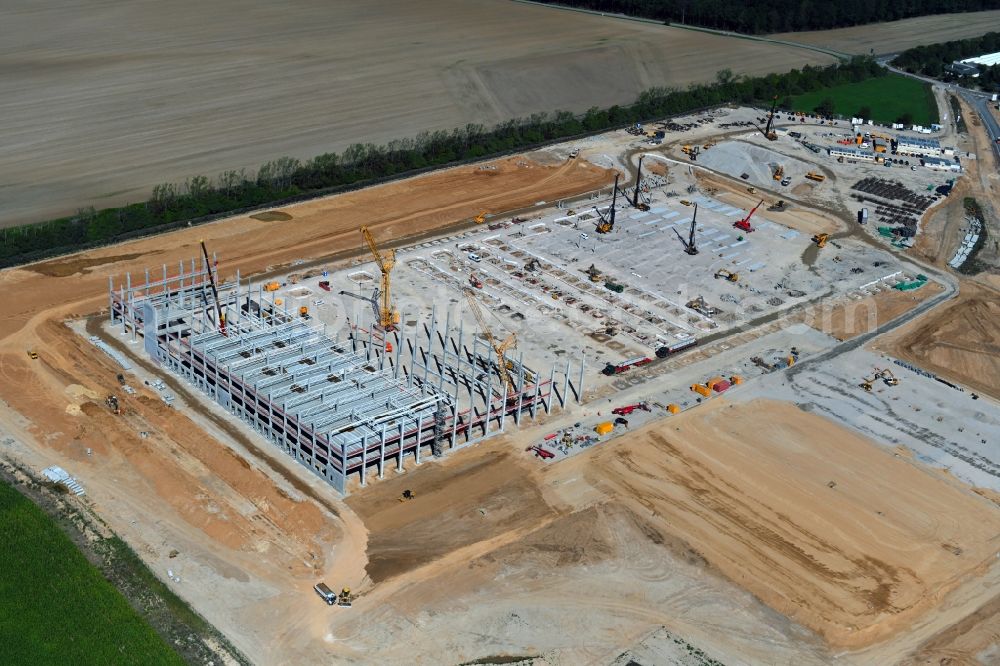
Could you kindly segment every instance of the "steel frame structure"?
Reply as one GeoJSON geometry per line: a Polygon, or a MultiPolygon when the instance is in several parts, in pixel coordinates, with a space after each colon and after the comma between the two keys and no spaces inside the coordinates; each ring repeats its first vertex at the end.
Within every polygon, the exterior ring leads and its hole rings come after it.
{"type": "Polygon", "coordinates": [[[352,324],[344,342],[328,336],[325,325],[305,320],[276,305],[273,295],[241,278],[219,285],[219,301],[227,320],[224,334],[218,329],[206,262],[180,263],[175,274],[164,265],[160,279],[153,279],[148,269],[141,284],[127,273],[117,287],[109,278],[109,310],[112,327],[137,342],[140,335],[146,352],[155,362],[177,374],[345,495],[350,474],[357,474],[363,487],[373,471],[381,478],[391,462],[402,472],[407,455],[418,465],[428,453],[439,456],[503,432],[509,415],[519,424],[524,413],[534,418],[539,409],[552,410],[554,396],[563,406],[571,389],[579,402],[584,371],[581,361],[579,383],[570,382],[570,364],[560,375],[564,386],[558,388],[555,368],[551,368],[546,379],[524,365],[523,356],[508,363],[516,390],[506,396],[489,346],[474,335],[468,343],[461,325],[453,338],[449,317],[441,331],[435,309],[428,322],[383,335],[380,331],[352,324]]]}

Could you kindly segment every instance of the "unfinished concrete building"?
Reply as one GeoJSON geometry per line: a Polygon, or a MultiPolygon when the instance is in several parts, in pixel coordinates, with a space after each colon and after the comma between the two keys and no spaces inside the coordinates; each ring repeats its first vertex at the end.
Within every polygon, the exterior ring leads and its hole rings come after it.
{"type": "Polygon", "coordinates": [[[571,382],[569,363],[557,376],[554,368],[545,377],[516,360],[506,362],[514,387],[505,387],[499,379],[497,364],[487,343],[459,328],[455,338],[449,320],[442,329],[433,310],[428,321],[383,335],[379,329],[352,326],[344,339],[329,336],[324,326],[281,307],[267,291],[239,278],[218,286],[217,305],[211,286],[211,273],[205,261],[192,261],[153,279],[147,270],[141,285],[128,273],[117,287],[109,279],[109,307],[112,326],[136,341],[141,337],[148,357],[181,377],[345,495],[351,473],[364,485],[372,472],[381,477],[389,464],[401,471],[407,455],[418,465],[424,455],[441,455],[451,449],[467,446],[503,431],[507,421],[553,409],[553,397],[562,405],[571,391],[579,399],[583,367],[576,382],[571,382]]]}

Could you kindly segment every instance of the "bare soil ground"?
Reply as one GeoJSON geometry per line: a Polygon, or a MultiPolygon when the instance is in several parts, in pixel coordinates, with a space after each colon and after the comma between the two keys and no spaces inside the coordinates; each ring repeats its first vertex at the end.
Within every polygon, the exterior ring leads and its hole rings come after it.
{"type": "Polygon", "coordinates": [[[851,300],[836,304],[828,309],[821,309],[808,321],[816,328],[840,340],[846,340],[876,330],[914,307],[919,303],[943,291],[944,287],[937,282],[930,282],[918,290],[906,292],[895,290],[884,291],[858,301],[851,300]]]}
{"type": "MultiPolygon", "coordinates": [[[[368,223],[387,244],[467,221],[484,208],[496,212],[556,199],[608,184],[611,172],[578,160],[547,167],[524,156],[496,162],[497,169],[460,168],[345,195],[284,208],[286,221],[264,222],[245,216],[0,273],[4,311],[0,325],[0,429],[19,442],[18,457],[36,469],[58,461],[80,479],[95,510],[157,571],[174,570],[186,581],[175,590],[231,638],[237,647],[260,662],[304,663],[318,660],[316,643],[302,637],[312,619],[304,598],[314,601],[310,586],[333,570],[332,582],[359,586],[364,575],[366,532],[359,518],[316,479],[276,452],[258,444],[241,429],[198,409],[182,411],[167,408],[156,395],[141,389],[137,397],[123,397],[125,415],[116,418],[104,407],[104,396],[120,392],[115,376],[121,369],[63,323],[105,308],[108,275],[193,257],[202,236],[220,255],[224,276],[241,269],[244,275],[297,259],[351,257],[362,250],[358,225],[368,223]],[[286,619],[279,627],[265,619],[277,613],[286,619]],[[41,358],[32,361],[25,352],[36,349],[41,358]]],[[[178,394],[185,388],[169,378],[178,394]]],[[[532,506],[521,510],[531,517],[532,506]]]]}
{"type": "Polygon", "coordinates": [[[647,428],[615,446],[602,448],[576,470],[597,487],[644,515],[658,531],[682,537],[705,560],[775,609],[816,631],[834,646],[859,648],[892,635],[932,608],[940,597],[965,577],[995,558],[1000,515],[992,505],[961,489],[942,482],[913,465],[893,457],[847,429],[784,403],[757,401],[735,407],[720,402],[693,415],[647,428]]]}
{"type": "Polygon", "coordinates": [[[995,324],[1000,318],[1000,292],[965,280],[959,297],[943,307],[895,332],[879,345],[901,357],[933,372],[1000,399],[1000,332],[995,324]]]}
{"type": "Polygon", "coordinates": [[[306,159],[356,143],[380,142],[473,123],[489,126],[503,120],[562,109],[576,112],[633,101],[646,88],[709,81],[724,67],[742,75],[776,72],[807,64],[831,64],[832,57],[799,49],[500,0],[411,2],[407,0],[378,0],[362,4],[295,2],[249,8],[238,2],[108,3],[80,0],[45,6],[19,0],[6,5],[0,32],[0,82],[7,93],[0,102],[5,131],[0,138],[0,178],[4,202],[0,224],[8,225],[75,213],[82,206],[102,207],[145,200],[153,185],[235,169],[256,169],[263,162],[285,155],[306,159]]]}
{"type": "Polygon", "coordinates": [[[884,23],[821,31],[784,33],[768,35],[776,39],[820,46],[854,54],[867,55],[873,50],[877,54],[893,53],[931,42],[935,43],[980,36],[984,33],[1000,29],[1000,11],[987,11],[929,16],[884,23]]]}

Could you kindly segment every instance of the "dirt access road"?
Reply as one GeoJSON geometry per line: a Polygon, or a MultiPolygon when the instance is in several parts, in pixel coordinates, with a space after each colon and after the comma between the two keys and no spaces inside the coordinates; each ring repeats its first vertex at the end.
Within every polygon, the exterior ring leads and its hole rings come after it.
{"type": "Polygon", "coordinates": [[[246,275],[299,259],[357,255],[363,251],[358,227],[365,222],[386,245],[467,221],[481,210],[499,211],[529,206],[541,199],[555,200],[608,185],[612,174],[581,159],[546,165],[525,156],[494,162],[495,169],[459,168],[282,209],[284,221],[268,222],[240,217],[0,273],[3,308],[0,324],[0,426],[18,444],[0,454],[15,457],[37,470],[49,464],[60,464],[79,478],[95,511],[161,575],[169,568],[183,579],[175,590],[258,663],[309,663],[322,660],[322,645],[299,625],[312,621],[302,600],[316,601],[310,587],[318,577],[358,587],[364,578],[366,533],[362,523],[320,481],[248,434],[247,429],[212,420],[200,409],[170,410],[131,374],[129,382],[140,386],[140,396],[124,397],[114,376],[122,370],[63,322],[83,318],[106,307],[107,276],[195,257],[200,237],[220,255],[222,276],[230,276],[238,268],[246,275]],[[122,396],[125,414],[115,418],[103,404],[109,392],[122,396]],[[28,349],[38,350],[39,360],[28,359],[28,349]]]}
{"type": "Polygon", "coordinates": [[[4,130],[0,138],[0,184],[4,185],[0,226],[47,219],[92,205],[98,208],[145,200],[154,185],[234,169],[256,170],[262,163],[285,155],[306,159],[358,143],[377,143],[475,124],[490,126],[508,119],[559,110],[577,111],[632,102],[643,89],[710,81],[725,67],[741,75],[780,72],[805,64],[831,64],[833,57],[800,49],[501,0],[413,2],[409,0],[371,0],[362,4],[296,1],[251,7],[233,0],[206,3],[184,0],[166,5],[148,0],[122,4],[77,0],[52,5],[16,0],[6,3],[0,29],[0,83],[7,93],[0,101],[4,130]]]}

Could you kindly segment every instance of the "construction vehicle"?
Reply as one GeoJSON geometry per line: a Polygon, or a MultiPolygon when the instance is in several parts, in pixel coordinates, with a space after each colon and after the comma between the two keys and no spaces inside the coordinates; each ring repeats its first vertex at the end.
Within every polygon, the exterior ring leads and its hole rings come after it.
{"type": "Polygon", "coordinates": [[[701,148],[700,146],[693,146],[688,153],[689,159],[692,161],[696,161],[697,157],[700,152],[701,148]]]}
{"type": "Polygon", "coordinates": [[[537,258],[532,258],[526,263],[524,267],[526,271],[532,272],[541,271],[541,264],[537,258]]]}
{"type": "Polygon", "coordinates": [[[716,271],[714,275],[716,279],[720,278],[724,278],[728,281],[734,283],[739,281],[739,274],[731,272],[727,269],[721,268],[716,271]]]}
{"type": "Polygon", "coordinates": [[[756,192],[756,188],[751,186],[746,188],[747,192],[751,194],[755,194],[756,192]]]}
{"type": "Polygon", "coordinates": [[[655,352],[656,358],[666,358],[666,357],[680,352],[686,349],[696,346],[698,342],[696,338],[690,338],[686,340],[658,347],[655,352]]]}
{"type": "Polygon", "coordinates": [[[477,289],[482,289],[483,285],[482,281],[477,277],[475,273],[471,273],[469,280],[471,286],[477,289]]]}
{"type": "Polygon", "coordinates": [[[633,197],[631,203],[634,208],[644,211],[648,211],[650,207],[646,202],[640,202],[639,197],[641,181],[641,168],[644,155],[640,155],[638,161],[635,186],[633,197]]]}
{"type": "Polygon", "coordinates": [[[269,292],[273,292],[278,290],[281,286],[280,282],[268,282],[263,287],[264,291],[269,292]]]}
{"type": "Polygon", "coordinates": [[[688,239],[686,241],[675,228],[673,230],[679,239],[684,247],[684,251],[688,254],[693,256],[698,254],[698,250],[695,243],[695,237],[697,213],[698,209],[697,202],[694,205],[694,210],[688,239]]]}
{"type": "Polygon", "coordinates": [[[314,586],[314,589],[321,598],[329,605],[334,605],[337,600],[337,596],[323,581],[314,586]]]}
{"type": "Polygon", "coordinates": [[[476,224],[484,224],[487,214],[486,210],[480,212],[477,216],[473,218],[476,224]]]}
{"type": "Polygon", "coordinates": [[[775,141],[778,135],[774,132],[773,128],[777,98],[777,96],[774,96],[771,109],[769,113],[767,123],[763,133],[766,138],[770,141],[775,141]]]}
{"type": "Polygon", "coordinates": [[[613,292],[618,293],[622,293],[625,289],[624,285],[619,284],[614,282],[610,280],[607,280],[604,285],[607,289],[613,292]]]}
{"type": "Polygon", "coordinates": [[[826,177],[825,175],[816,172],[810,171],[805,176],[805,178],[812,180],[816,182],[824,182],[826,177]]]}
{"type": "Polygon", "coordinates": [[[324,281],[320,281],[318,284],[319,288],[320,288],[326,291],[331,291],[330,282],[325,280],[324,281]]]}
{"type": "Polygon", "coordinates": [[[614,185],[613,196],[612,202],[609,210],[606,216],[599,211],[595,205],[594,209],[598,216],[599,221],[596,227],[596,231],[602,234],[609,233],[614,229],[616,209],[616,203],[618,191],[618,186],[620,175],[616,173],[614,185]]]}
{"type": "Polygon", "coordinates": [[[307,306],[300,306],[299,311],[299,315],[300,317],[308,319],[309,317],[309,310],[307,306]]]}
{"type": "Polygon", "coordinates": [[[687,307],[706,316],[711,316],[722,313],[720,309],[708,305],[703,296],[700,295],[696,298],[686,303],[686,307],[687,307]]]}
{"type": "Polygon", "coordinates": [[[360,230],[381,272],[381,285],[379,293],[381,302],[378,308],[378,325],[385,331],[394,331],[400,320],[399,312],[393,306],[390,293],[391,284],[390,273],[395,264],[395,250],[390,250],[383,255],[378,248],[374,239],[367,226],[362,226],[360,230]]]}
{"type": "Polygon", "coordinates": [[[882,379],[885,384],[890,387],[899,385],[899,380],[895,376],[890,369],[881,369],[877,368],[874,368],[875,374],[875,378],[882,379]]]}
{"type": "Polygon", "coordinates": [[[877,379],[877,377],[865,377],[859,385],[861,388],[867,392],[871,392],[873,388],[873,384],[877,379]]]}
{"type": "Polygon", "coordinates": [[[591,282],[595,283],[599,282],[603,279],[603,275],[601,271],[593,264],[585,271],[585,272],[591,282]]]}
{"type": "MultiPolygon", "coordinates": [[[[222,309],[219,297],[215,272],[213,265],[209,258],[206,246],[203,239],[200,243],[203,254],[205,265],[208,275],[215,305],[216,317],[216,324],[220,333],[224,336],[226,335],[226,321],[225,314],[222,309]]],[[[214,268],[217,268],[217,264],[214,268]]]]}
{"type": "Polygon", "coordinates": [[[404,502],[409,501],[415,498],[415,494],[409,489],[404,489],[401,495],[398,499],[399,502],[404,502]]]}
{"type": "Polygon", "coordinates": [[[772,178],[776,181],[781,181],[784,176],[784,171],[783,166],[779,164],[774,167],[772,178]]]}
{"type": "Polygon", "coordinates": [[[569,159],[574,159],[578,157],[580,150],[578,149],[574,149],[568,154],[569,159]]]}
{"type": "Polygon", "coordinates": [[[352,607],[353,597],[350,588],[344,587],[339,594],[337,598],[337,605],[341,607],[352,607]]]}
{"type": "Polygon", "coordinates": [[[465,295],[475,318],[490,347],[496,355],[496,363],[499,375],[507,397],[515,392],[515,387],[509,371],[509,365],[505,355],[507,350],[516,346],[516,335],[512,333],[498,344],[486,322],[474,293],[472,290],[466,289],[465,295]]]}
{"type": "Polygon", "coordinates": [[[611,376],[625,372],[635,367],[639,367],[652,362],[652,359],[647,357],[634,357],[619,363],[608,363],[601,372],[607,376],[611,376]]]}
{"type": "Polygon", "coordinates": [[[27,354],[31,360],[36,360],[40,357],[39,356],[36,351],[31,350],[27,350],[27,354]]]}
{"type": "Polygon", "coordinates": [[[540,445],[536,445],[528,448],[535,453],[537,457],[544,459],[551,459],[555,457],[554,453],[544,448],[540,445]]]}
{"type": "Polygon", "coordinates": [[[829,238],[829,234],[825,233],[821,233],[813,236],[811,240],[816,244],[818,248],[824,248],[826,245],[829,238]]]}
{"type": "Polygon", "coordinates": [[[769,206],[767,210],[773,212],[781,212],[785,210],[786,206],[786,202],[783,200],[779,200],[779,201],[769,206]]]}
{"type": "Polygon", "coordinates": [[[765,201],[761,200],[748,214],[745,218],[734,222],[733,226],[736,228],[749,233],[754,231],[754,228],[750,225],[750,220],[760,206],[765,201]]]}
{"type": "Polygon", "coordinates": [[[108,395],[105,400],[106,404],[112,412],[116,415],[120,415],[121,413],[119,402],[117,396],[113,395],[108,395]]]}
{"type": "Polygon", "coordinates": [[[648,412],[652,410],[647,403],[641,402],[643,403],[637,403],[616,408],[612,410],[612,415],[623,416],[629,415],[637,409],[648,412]]]}

